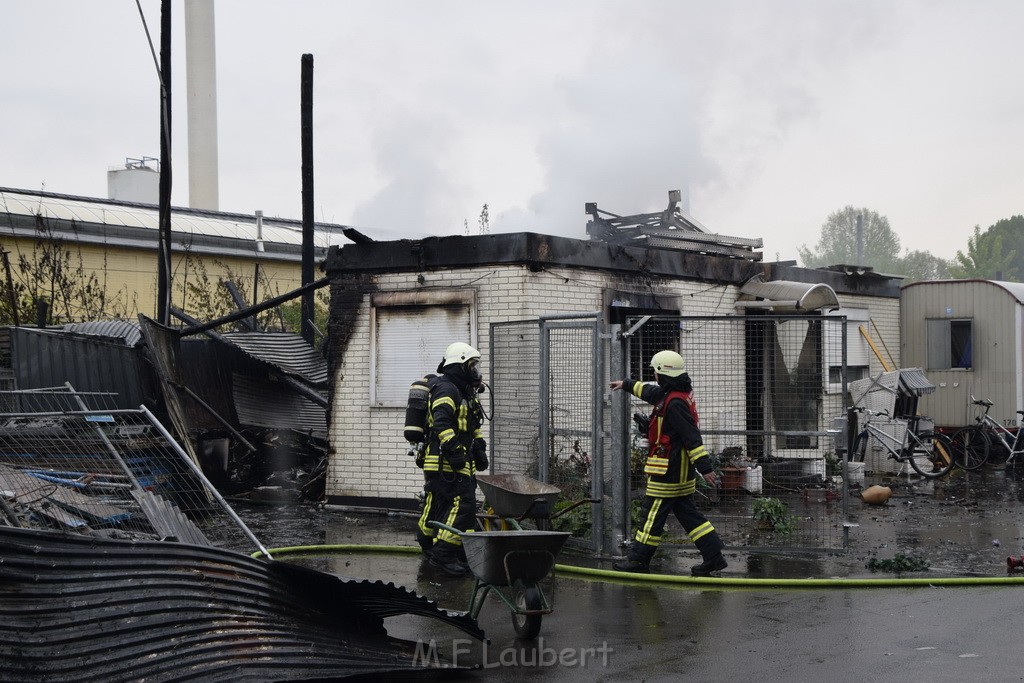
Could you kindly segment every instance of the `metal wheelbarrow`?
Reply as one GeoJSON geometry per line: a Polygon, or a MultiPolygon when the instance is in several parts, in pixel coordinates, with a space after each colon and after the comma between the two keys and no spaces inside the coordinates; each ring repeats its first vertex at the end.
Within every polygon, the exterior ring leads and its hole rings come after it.
{"type": "Polygon", "coordinates": [[[556,513],[554,509],[561,490],[554,486],[521,474],[477,474],[476,478],[487,502],[495,514],[482,516],[483,522],[497,518],[501,521],[512,520],[512,528],[521,529],[518,523],[528,517],[536,521],[539,530],[550,530],[550,520],[558,517],[581,505],[598,501],[587,499],[576,501],[556,513]]]}
{"type": "Polygon", "coordinates": [[[550,572],[560,551],[570,534],[565,532],[523,530],[463,532],[440,522],[432,521],[431,526],[457,534],[461,539],[469,565],[475,580],[468,611],[473,620],[477,619],[487,595],[492,591],[510,609],[514,630],[521,639],[533,639],[539,634],[543,614],[552,613],[552,604],[539,584],[550,572]]]}

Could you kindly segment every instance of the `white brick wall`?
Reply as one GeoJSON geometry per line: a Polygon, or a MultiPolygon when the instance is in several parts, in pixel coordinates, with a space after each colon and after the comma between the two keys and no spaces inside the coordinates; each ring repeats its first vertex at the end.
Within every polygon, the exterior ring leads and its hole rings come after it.
{"type": "MultiPolygon", "coordinates": [[[[565,267],[535,272],[517,264],[454,270],[377,276],[378,291],[407,291],[425,288],[473,288],[476,292],[477,346],[482,354],[482,371],[487,377],[489,361],[489,327],[491,323],[601,310],[605,289],[630,289],[679,299],[683,315],[733,315],[738,287],[700,282],[659,280],[652,285],[611,274],[565,267]]],[[[327,484],[327,496],[412,499],[422,489],[422,474],[407,455],[407,445],[402,436],[404,408],[370,408],[369,403],[370,363],[369,294],[361,302],[347,353],[332,382],[331,427],[329,437],[332,451],[327,484]]],[[[899,354],[899,300],[870,297],[840,296],[842,306],[869,308],[890,353],[899,354]]],[[[870,368],[874,375],[882,368],[874,357],[870,368]]],[[[872,337],[881,350],[882,345],[872,329],[872,337]]]]}

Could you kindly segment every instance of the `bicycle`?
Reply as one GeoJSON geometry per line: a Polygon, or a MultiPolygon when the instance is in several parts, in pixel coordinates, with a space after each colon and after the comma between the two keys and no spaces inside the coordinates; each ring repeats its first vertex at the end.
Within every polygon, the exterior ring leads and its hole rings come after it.
{"type": "Polygon", "coordinates": [[[868,418],[864,423],[854,442],[853,451],[856,460],[863,463],[869,437],[873,436],[888,452],[888,457],[902,463],[909,463],[912,469],[922,477],[933,479],[946,475],[954,466],[954,458],[950,438],[938,432],[930,431],[918,432],[920,416],[909,418],[902,439],[896,438],[875,425],[872,418],[889,417],[888,411],[873,411],[864,407],[854,408],[858,412],[867,414],[868,418]]]}
{"type": "MultiPolygon", "coordinates": [[[[1018,455],[1024,453],[1024,445],[1020,428],[1016,433],[1012,432],[989,415],[989,411],[994,404],[990,399],[977,399],[972,395],[971,404],[984,407],[984,412],[975,418],[976,424],[966,426],[955,432],[952,439],[954,451],[958,461],[958,465],[969,470],[977,470],[984,466],[992,456],[993,436],[998,440],[997,446],[1006,456],[1005,465],[1013,466],[1018,455]]],[[[1018,409],[1017,414],[1024,417],[1024,411],[1018,409]]]]}

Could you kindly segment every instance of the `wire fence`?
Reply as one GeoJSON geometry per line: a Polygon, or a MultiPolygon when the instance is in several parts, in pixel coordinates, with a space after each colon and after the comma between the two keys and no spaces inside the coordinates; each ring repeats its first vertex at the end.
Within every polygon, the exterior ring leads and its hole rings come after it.
{"type": "Polygon", "coordinates": [[[0,392],[0,453],[0,521],[9,526],[49,529],[116,538],[170,540],[201,545],[212,545],[240,551],[265,550],[156,418],[147,410],[110,409],[112,394],[79,393],[65,386],[52,389],[0,392]]]}
{"type": "MultiPolygon", "coordinates": [[[[550,327],[538,320],[493,325],[491,329],[494,416],[490,427],[494,471],[523,473],[561,487],[563,504],[595,493],[603,497],[604,518],[576,515],[562,527],[585,539],[593,533],[592,525],[610,524],[610,509],[626,507],[633,525],[645,487],[643,437],[631,419],[621,427],[629,461],[625,501],[616,499],[611,482],[619,455],[614,452],[608,393],[600,390],[610,378],[604,368],[614,344],[622,344],[627,375],[642,381],[655,381],[649,358],[664,348],[680,351],[693,381],[702,434],[722,481],[716,489],[699,482],[697,501],[730,547],[782,550],[843,548],[847,542],[847,480],[836,444],[848,401],[847,322],[842,316],[744,316],[740,317],[647,317],[628,320],[622,328],[634,330],[624,341],[602,333],[600,344],[584,329],[550,327]],[[595,431],[612,438],[592,440],[595,431]]],[[[692,548],[679,527],[670,524],[665,542],[692,548]]],[[[648,415],[652,407],[630,397],[629,414],[648,415]]],[[[631,538],[630,529],[619,529],[621,538],[631,538]]]]}

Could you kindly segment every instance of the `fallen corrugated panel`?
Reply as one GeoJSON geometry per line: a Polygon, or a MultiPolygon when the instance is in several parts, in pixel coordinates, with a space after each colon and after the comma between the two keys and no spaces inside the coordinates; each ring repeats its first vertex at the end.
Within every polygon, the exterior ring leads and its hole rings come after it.
{"type": "Polygon", "coordinates": [[[251,357],[272,365],[284,373],[301,379],[316,388],[326,388],[328,375],[326,360],[299,335],[280,332],[234,332],[222,334],[222,337],[251,357]]]}
{"type": "Polygon", "coordinates": [[[258,560],[231,551],[176,543],[117,541],[52,532],[0,527],[0,680],[37,681],[69,680],[202,680],[207,681],[331,679],[357,675],[398,673],[427,668],[428,662],[416,660],[414,644],[388,637],[382,619],[399,614],[431,616],[482,640],[484,634],[468,615],[440,610],[434,603],[402,587],[363,580],[349,580],[287,563],[258,560]]]}
{"type": "Polygon", "coordinates": [[[322,435],[326,435],[326,411],[287,387],[277,386],[265,381],[240,374],[234,374],[232,380],[234,405],[238,420],[242,425],[283,429],[293,429],[305,432],[309,431],[322,435]]]}
{"type": "Polygon", "coordinates": [[[133,347],[141,341],[142,336],[137,322],[126,320],[111,320],[107,321],[89,321],[73,323],[67,323],[62,327],[65,331],[84,335],[104,337],[121,340],[125,346],[133,347]]]}
{"type": "Polygon", "coordinates": [[[177,506],[151,491],[132,489],[131,493],[132,497],[138,504],[160,540],[171,540],[189,544],[204,545],[210,545],[210,541],[203,533],[177,506]]]}

